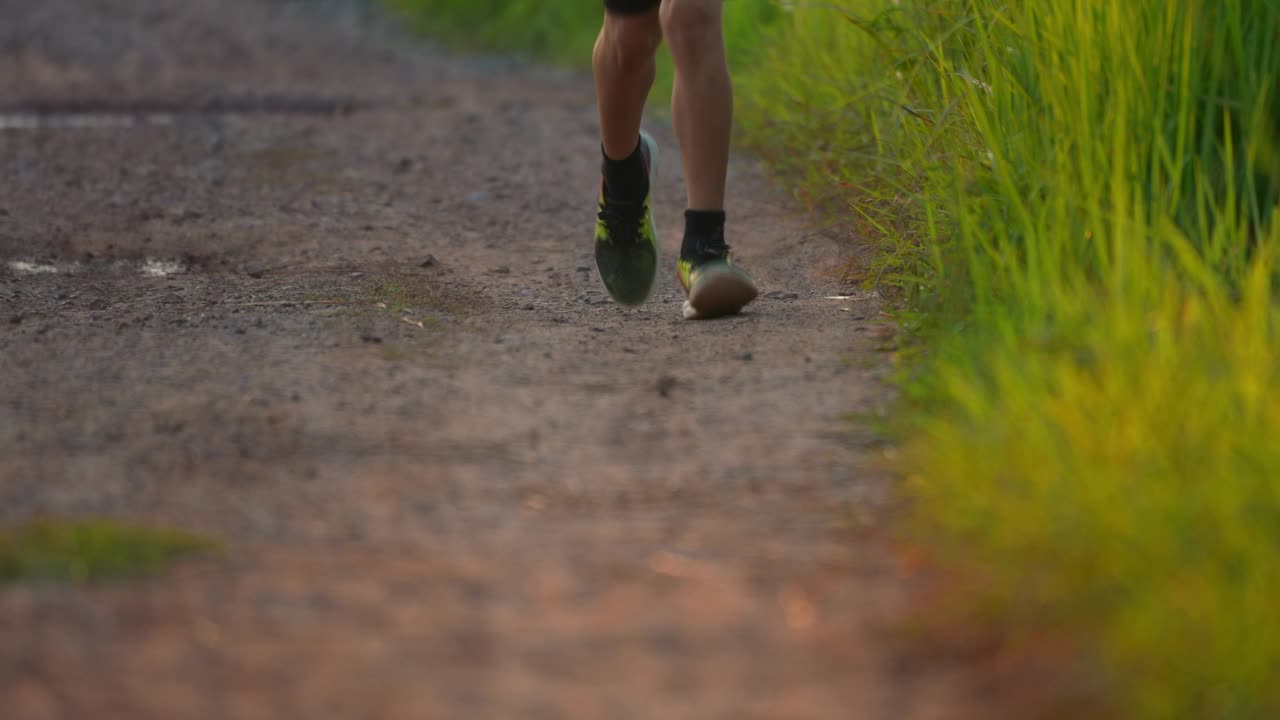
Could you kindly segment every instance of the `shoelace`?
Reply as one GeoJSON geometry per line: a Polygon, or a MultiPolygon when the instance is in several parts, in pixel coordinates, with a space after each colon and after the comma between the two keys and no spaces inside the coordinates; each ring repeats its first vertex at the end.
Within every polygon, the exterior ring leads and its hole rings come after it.
{"type": "Polygon", "coordinates": [[[605,199],[598,216],[608,230],[611,241],[621,238],[628,238],[637,243],[640,236],[640,228],[645,216],[643,203],[624,202],[605,199]]]}

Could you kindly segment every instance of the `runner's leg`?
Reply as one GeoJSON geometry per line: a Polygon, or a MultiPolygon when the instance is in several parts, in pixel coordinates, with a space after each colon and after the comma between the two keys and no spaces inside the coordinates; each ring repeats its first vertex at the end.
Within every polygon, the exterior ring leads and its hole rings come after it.
{"type": "Polygon", "coordinates": [[[750,276],[734,263],[725,235],[725,190],[732,126],[733,98],[723,33],[721,0],[663,0],[660,12],[661,28],[672,54],[676,70],[673,97],[673,119],[683,161],[688,199],[680,258],[677,262],[677,275],[687,295],[682,312],[686,319],[710,318],[736,313],[757,296],[758,290],[750,276]]]}
{"type": "Polygon", "coordinates": [[[676,71],[673,99],[673,118],[684,166],[689,208],[695,211],[721,211],[724,207],[726,177],[732,127],[733,99],[722,29],[722,0],[663,0],[660,14],[662,31],[674,60],[676,71]]]}
{"type": "Polygon", "coordinates": [[[593,65],[603,146],[606,157],[620,161],[631,155],[637,146],[644,105],[655,78],[655,56],[662,39],[657,0],[605,0],[606,12],[603,26],[593,51],[593,65]]]}

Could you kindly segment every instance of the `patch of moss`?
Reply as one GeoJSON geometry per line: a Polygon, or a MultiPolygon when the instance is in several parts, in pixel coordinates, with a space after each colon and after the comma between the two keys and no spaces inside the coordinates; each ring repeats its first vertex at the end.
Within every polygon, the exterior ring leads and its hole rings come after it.
{"type": "Polygon", "coordinates": [[[83,583],[159,574],[181,558],[192,555],[221,553],[222,547],[216,541],[181,530],[133,525],[107,520],[46,520],[32,522],[20,527],[0,529],[0,583],[36,580],[83,583]]]}

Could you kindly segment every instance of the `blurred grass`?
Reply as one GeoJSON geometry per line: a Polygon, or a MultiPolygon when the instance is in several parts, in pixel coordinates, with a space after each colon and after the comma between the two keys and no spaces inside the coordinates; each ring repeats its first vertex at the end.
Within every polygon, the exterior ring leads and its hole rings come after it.
{"type": "MultiPolygon", "coordinates": [[[[766,23],[729,28],[730,41],[749,50],[735,68],[741,139],[771,162],[810,205],[830,212],[876,252],[859,273],[901,298],[900,322],[916,339],[899,353],[901,468],[914,505],[916,535],[941,558],[984,579],[974,598],[1008,622],[1053,630],[1080,639],[1124,718],[1280,718],[1280,628],[1271,620],[1280,589],[1280,327],[1276,286],[1280,230],[1280,4],[1266,0],[1038,0],[829,0],[778,4],[766,23]]],[[[457,38],[472,28],[459,19],[477,5],[501,15],[471,37],[492,47],[547,48],[555,58],[585,62],[600,15],[597,3],[397,0],[426,18],[421,26],[457,38]]],[[[728,16],[755,5],[730,0],[728,16]]]]}
{"type": "Polygon", "coordinates": [[[0,529],[0,583],[37,580],[86,583],[156,574],[164,571],[179,559],[190,555],[220,552],[217,542],[184,531],[131,525],[105,520],[39,520],[17,528],[0,529]]]}
{"type": "Polygon", "coordinates": [[[1126,718],[1263,718],[1280,716],[1280,632],[1268,617],[1280,590],[1280,323],[1275,292],[1280,133],[1274,108],[1280,73],[1280,6],[1252,0],[1113,3],[1102,0],[1047,0],[1035,3],[840,0],[796,11],[766,56],[773,73],[746,77],[744,122],[751,142],[796,178],[814,203],[839,207],[851,230],[881,250],[864,272],[897,288],[905,302],[901,320],[918,338],[900,357],[902,468],[915,503],[917,535],[945,561],[987,579],[978,599],[1008,622],[1056,628],[1085,641],[1126,718]]]}
{"type": "MultiPolygon", "coordinates": [[[[531,55],[571,67],[589,68],[594,44],[603,18],[603,4],[594,0],[561,2],[553,0],[383,0],[387,5],[404,17],[418,31],[456,48],[489,50],[498,52],[531,55]]],[[[770,0],[725,0],[726,46],[732,62],[739,68],[754,66],[762,45],[760,37],[784,15],[778,4],[770,0]]],[[[658,59],[658,75],[652,95],[654,109],[662,111],[671,91],[672,67],[669,56],[662,52],[658,59]]]]}

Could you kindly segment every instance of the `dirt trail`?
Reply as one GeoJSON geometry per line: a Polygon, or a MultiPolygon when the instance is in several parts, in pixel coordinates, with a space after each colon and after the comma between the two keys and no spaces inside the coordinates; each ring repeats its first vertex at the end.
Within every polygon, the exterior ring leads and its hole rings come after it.
{"type": "MultiPolygon", "coordinates": [[[[684,323],[671,266],[679,237],[666,233],[662,286],[650,304],[630,311],[608,303],[593,273],[589,238],[598,148],[589,80],[504,60],[447,57],[401,35],[384,19],[340,5],[239,0],[0,0],[0,524],[18,523],[35,514],[124,516],[192,528],[228,541],[228,558],[188,564],[164,579],[89,589],[20,586],[0,589],[0,718],[62,718],[943,718],[957,715],[949,674],[903,668],[886,637],[907,587],[874,539],[888,489],[867,438],[841,419],[885,403],[882,318],[872,297],[838,301],[840,255],[748,159],[733,161],[730,242],[767,293],[747,314],[720,322],[684,323]]],[[[659,227],[677,228],[683,196],[675,161],[658,178],[659,227]]],[[[669,128],[655,126],[669,160],[676,157],[669,128]]]]}

